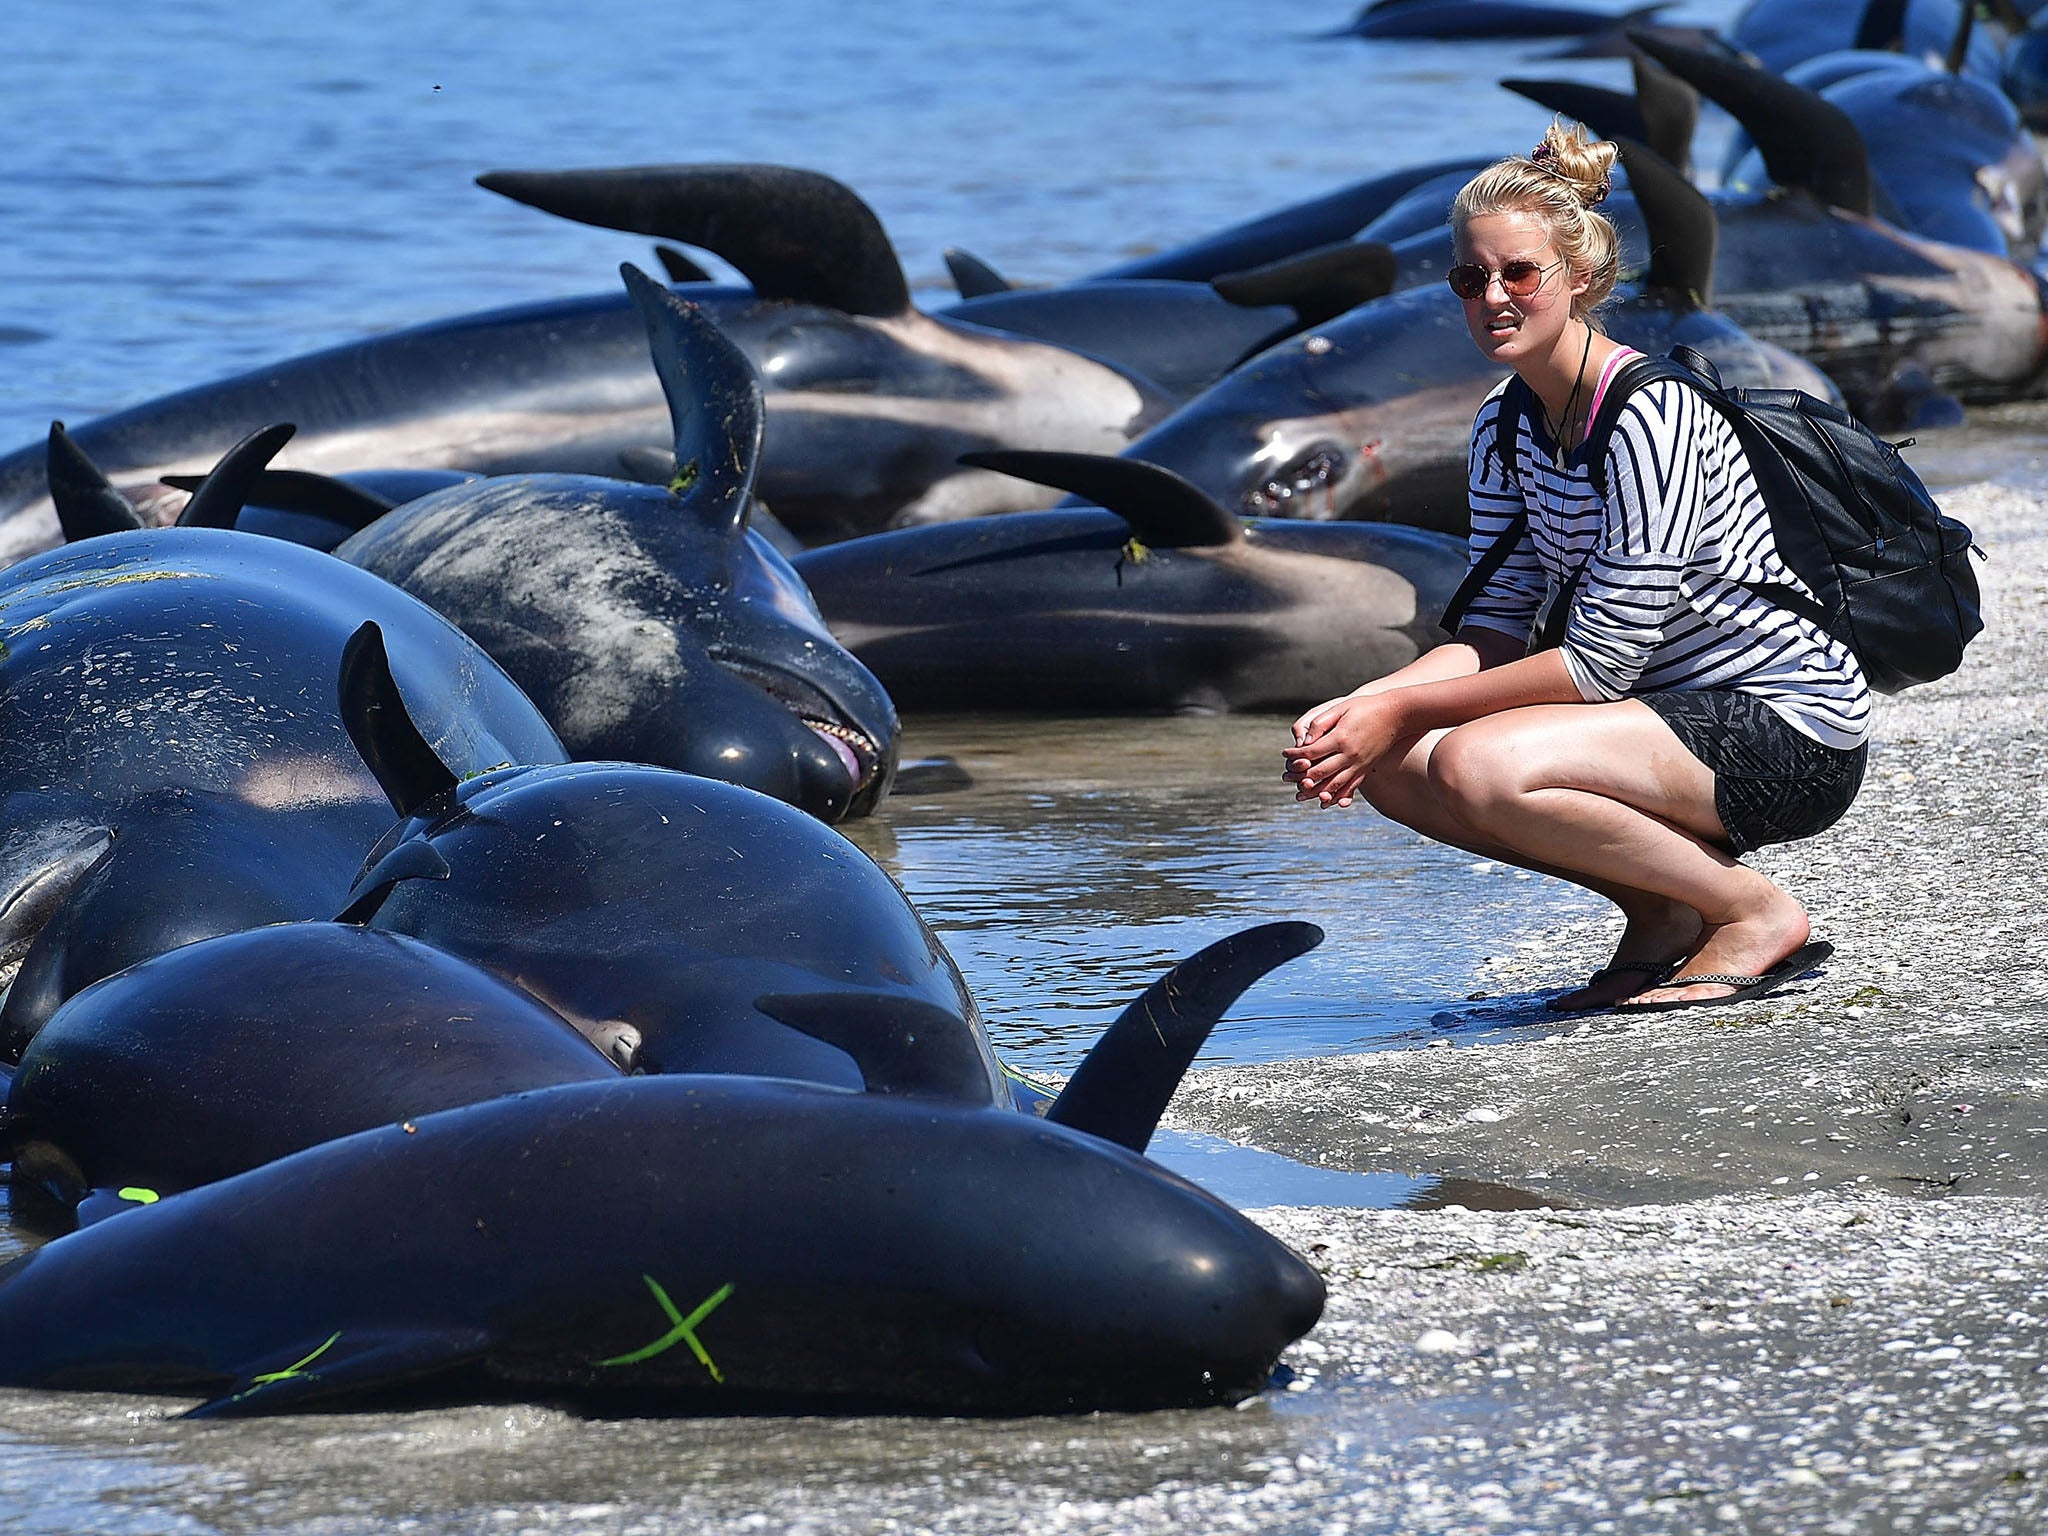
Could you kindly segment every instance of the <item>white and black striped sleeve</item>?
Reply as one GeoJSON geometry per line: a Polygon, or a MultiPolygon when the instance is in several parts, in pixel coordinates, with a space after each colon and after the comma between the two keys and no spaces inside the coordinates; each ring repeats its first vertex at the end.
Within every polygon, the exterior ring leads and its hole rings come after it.
{"type": "MultiPolygon", "coordinates": [[[[1503,436],[1500,416],[1503,384],[1482,405],[1474,423],[1468,463],[1470,526],[1468,572],[1506,531],[1513,517],[1528,510],[1505,464],[1516,453],[1516,433],[1512,428],[1503,436]]],[[[1527,637],[1547,589],[1547,579],[1536,554],[1533,536],[1525,525],[1515,549],[1472,600],[1460,624],[1494,630],[1521,640],[1527,637]]]]}
{"type": "Polygon", "coordinates": [[[1628,695],[1665,637],[1667,624],[1681,599],[1680,580],[1701,537],[1706,498],[1698,419],[1706,408],[1696,390],[1662,380],[1635,391],[1620,415],[1605,458],[1606,513],[1597,544],[1588,551],[1562,646],[1563,659],[1573,681],[1587,699],[1617,699],[1628,695]]]}

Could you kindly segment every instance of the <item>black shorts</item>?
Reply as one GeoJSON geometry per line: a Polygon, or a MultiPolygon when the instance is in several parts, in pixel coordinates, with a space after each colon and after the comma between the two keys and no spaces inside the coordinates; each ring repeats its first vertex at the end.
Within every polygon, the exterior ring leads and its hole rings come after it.
{"type": "Polygon", "coordinates": [[[1739,855],[1765,845],[1813,836],[1838,821],[1852,805],[1865,773],[1867,745],[1845,750],[1829,747],[1800,732],[1757,696],[1734,691],[1700,690],[1649,693],[1636,696],[1660,715],[1682,744],[1715,775],[1715,805],[1733,851],[1739,855]]]}

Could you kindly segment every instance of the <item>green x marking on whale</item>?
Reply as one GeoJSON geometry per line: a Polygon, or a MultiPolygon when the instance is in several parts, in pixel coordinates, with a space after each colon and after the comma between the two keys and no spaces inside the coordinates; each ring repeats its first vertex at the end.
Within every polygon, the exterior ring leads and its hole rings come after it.
{"type": "Polygon", "coordinates": [[[336,1331],[324,1342],[297,1362],[279,1371],[260,1374],[251,1378],[251,1389],[308,1374],[304,1368],[316,1360],[335,1344],[341,1336],[341,1331],[336,1331]]]}
{"type": "Polygon", "coordinates": [[[652,1276],[643,1273],[642,1278],[672,1325],[668,1332],[642,1348],[596,1362],[601,1368],[633,1364],[655,1357],[683,1341],[715,1382],[723,1384],[723,1376],[695,1334],[694,1329],[732,1294],[735,1288],[733,1282],[728,1282],[712,1293],[686,1317],[678,1310],[665,1290],[652,1276]]]}

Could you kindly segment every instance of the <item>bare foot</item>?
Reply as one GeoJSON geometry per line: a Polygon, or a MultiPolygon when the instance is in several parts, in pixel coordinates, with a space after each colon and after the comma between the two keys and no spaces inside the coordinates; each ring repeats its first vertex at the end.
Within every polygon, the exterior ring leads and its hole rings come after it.
{"type": "Polygon", "coordinates": [[[1574,1012],[1608,1008],[1643,991],[1671,974],[1699,943],[1705,926],[1697,911],[1679,902],[1660,901],[1631,912],[1623,934],[1611,959],[1583,986],[1551,1000],[1545,1007],[1554,1012],[1574,1012]]]}
{"type": "MultiPolygon", "coordinates": [[[[1788,894],[1766,882],[1768,895],[1758,910],[1728,922],[1703,928],[1700,942],[1688,955],[1674,983],[1684,982],[1687,976],[1761,976],[1808,942],[1811,927],[1805,910],[1788,894]]],[[[1655,987],[1628,1000],[1622,1007],[1702,1001],[1733,995],[1738,986],[1720,981],[1655,987]]]]}

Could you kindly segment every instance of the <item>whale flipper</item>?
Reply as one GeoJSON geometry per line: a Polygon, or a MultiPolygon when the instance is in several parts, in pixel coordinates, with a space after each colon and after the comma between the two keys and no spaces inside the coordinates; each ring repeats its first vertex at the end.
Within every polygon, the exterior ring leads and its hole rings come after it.
{"type": "Polygon", "coordinates": [[[1222,939],[1179,963],[1124,1011],[1097,1042],[1044,1118],[1143,1152],[1183,1074],[1221,1016],[1250,985],[1281,964],[1310,950],[1324,938],[1323,929],[1311,923],[1295,921],[1261,925],[1222,939]]]}
{"type": "Polygon", "coordinates": [[[346,908],[333,919],[339,924],[366,925],[373,917],[394,885],[407,879],[449,880],[453,873],[445,858],[424,839],[406,839],[359,875],[353,888],[356,893],[346,908]]]}
{"type": "Polygon", "coordinates": [[[1016,286],[981,259],[961,249],[948,247],[942,255],[956,289],[962,299],[971,299],[997,293],[1013,291],[1016,286]]]}
{"type": "Polygon", "coordinates": [[[982,450],[961,455],[958,462],[1010,475],[1082,496],[1126,519],[1138,540],[1154,548],[1213,547],[1240,541],[1245,536],[1242,520],[1176,472],[1137,459],[1090,454],[1027,450],[982,450]]]}
{"type": "Polygon", "coordinates": [[[896,995],[829,991],[816,993],[767,995],[755,999],[754,1006],[769,1017],[846,1052],[860,1069],[867,1092],[975,1103],[987,1102],[989,1075],[973,1032],[958,1015],[924,1000],[896,995]]]}
{"type": "Polygon", "coordinates": [[[145,525],[133,506],[113,486],[100,469],[69,436],[61,420],[51,422],[46,461],[47,485],[66,541],[73,542],[103,534],[139,530],[145,525]]]}
{"type": "Polygon", "coordinates": [[[324,1340],[312,1340],[295,1360],[277,1360],[272,1369],[250,1372],[234,1393],[207,1401],[179,1416],[185,1419],[220,1419],[270,1413],[326,1397],[411,1380],[476,1361],[488,1350],[492,1338],[478,1329],[407,1330],[339,1330],[324,1340]]]}
{"type": "Polygon", "coordinates": [[[677,471],[672,485],[691,516],[707,527],[739,533],[747,524],[763,432],[764,411],[759,381],[751,363],[701,309],[683,300],[632,265],[622,263],[621,274],[647,329],[651,354],[670,409],[677,471]]]}
{"type": "Polygon", "coordinates": [[[1338,241],[1273,263],[1215,277],[1210,284],[1223,299],[1242,307],[1287,306],[1294,309],[1302,325],[1312,327],[1391,291],[1397,276],[1397,259],[1391,247],[1381,242],[1338,241]]]}
{"type": "MultiPolygon", "coordinates": [[[[336,477],[308,471],[265,468],[248,483],[247,503],[282,511],[317,516],[359,531],[393,508],[397,503],[372,491],[336,477]]],[[[160,477],[163,484],[194,493],[209,477],[189,474],[170,474],[160,477]]]]}
{"type": "Polygon", "coordinates": [[[1630,31],[1630,40],[1644,53],[1730,113],[1754,141],[1772,180],[1779,186],[1807,191],[1821,203],[1867,217],[1873,213],[1873,180],[1866,146],[1851,117],[1818,94],[1745,62],[1677,44],[1648,32],[1630,31]]]}
{"type": "Polygon", "coordinates": [[[390,669],[381,629],[373,620],[358,627],[344,647],[339,676],[340,708],[347,732],[399,817],[410,816],[421,806],[456,787],[458,780],[421,734],[406,709],[390,669]]]}
{"type": "Polygon", "coordinates": [[[713,252],[739,270],[762,299],[813,303],[858,315],[887,318],[910,310],[910,292],[899,261],[876,215],[849,187],[821,173],[784,166],[740,164],[732,165],[664,165],[549,172],[492,171],[476,178],[478,185],[519,202],[579,222],[681,242],[713,252]]]}
{"type": "Polygon", "coordinates": [[[116,837],[110,826],[98,825],[79,831],[52,847],[45,862],[28,873],[0,901],[0,967],[18,965],[43,927],[111,852],[116,837]]]}

